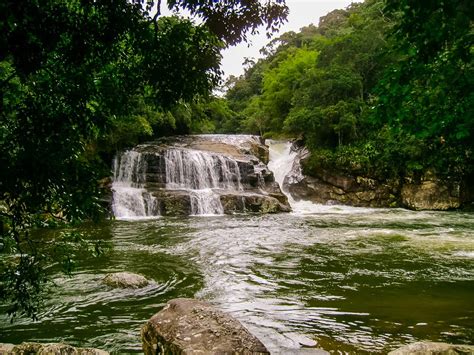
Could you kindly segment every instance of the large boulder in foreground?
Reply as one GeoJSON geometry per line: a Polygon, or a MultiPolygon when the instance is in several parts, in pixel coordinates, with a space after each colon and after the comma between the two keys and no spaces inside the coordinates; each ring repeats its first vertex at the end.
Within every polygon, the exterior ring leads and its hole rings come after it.
{"type": "Polygon", "coordinates": [[[8,344],[0,344],[0,354],[10,355],[11,354],[26,354],[49,355],[108,355],[109,353],[105,351],[97,349],[91,348],[77,348],[66,344],[60,343],[48,343],[44,344],[32,342],[26,342],[18,345],[8,344]]]}
{"type": "Polygon", "coordinates": [[[141,288],[146,286],[150,283],[148,279],[141,275],[128,272],[119,272],[115,273],[107,274],[103,279],[103,283],[109,286],[117,288],[132,288],[136,289],[141,288]]]}
{"type": "Polygon", "coordinates": [[[244,328],[240,322],[228,315],[216,309],[206,302],[186,298],[170,300],[165,307],[151,318],[142,328],[141,333],[144,354],[156,354],[158,348],[158,353],[167,354],[255,354],[270,354],[264,345],[244,328]]]}
{"type": "Polygon", "coordinates": [[[431,354],[442,355],[454,355],[461,354],[465,355],[470,354],[474,354],[474,346],[470,345],[460,345],[444,343],[436,342],[418,342],[412,344],[406,345],[389,353],[389,355],[427,355],[431,354]]]}

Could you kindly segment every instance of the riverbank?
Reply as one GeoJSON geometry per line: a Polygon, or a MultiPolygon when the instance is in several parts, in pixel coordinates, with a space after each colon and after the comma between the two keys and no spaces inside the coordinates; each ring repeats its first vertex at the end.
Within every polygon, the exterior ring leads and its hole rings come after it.
{"type": "Polygon", "coordinates": [[[390,177],[370,176],[364,173],[358,165],[350,164],[343,166],[338,165],[334,162],[330,164],[319,156],[313,154],[299,140],[292,143],[281,143],[286,154],[291,157],[286,175],[279,183],[283,190],[295,200],[305,200],[321,204],[338,204],[361,207],[397,207],[415,210],[447,210],[472,209],[474,202],[474,193],[472,181],[472,177],[456,178],[438,175],[430,170],[416,175],[412,174],[406,176],[390,177]]]}

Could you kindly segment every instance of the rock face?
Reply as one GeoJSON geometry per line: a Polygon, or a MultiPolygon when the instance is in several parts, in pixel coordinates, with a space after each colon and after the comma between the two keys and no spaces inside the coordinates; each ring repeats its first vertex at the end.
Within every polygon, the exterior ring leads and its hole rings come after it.
{"type": "Polygon", "coordinates": [[[435,342],[419,342],[411,344],[402,347],[389,353],[389,355],[431,355],[429,354],[438,355],[454,355],[461,354],[465,355],[470,354],[474,354],[474,346],[470,345],[459,345],[443,343],[435,342]]]}
{"type": "Polygon", "coordinates": [[[276,213],[289,211],[290,207],[286,197],[275,182],[273,174],[267,167],[269,152],[260,137],[247,135],[198,135],[193,136],[167,137],[154,142],[140,145],[119,155],[114,162],[113,205],[114,215],[118,217],[134,217],[162,215],[177,216],[211,214],[227,214],[243,212],[276,213]]]}
{"type": "Polygon", "coordinates": [[[144,276],[137,274],[126,272],[118,272],[109,274],[104,277],[103,281],[106,285],[117,288],[133,288],[135,289],[144,287],[149,285],[149,281],[144,276]]]}
{"type": "Polygon", "coordinates": [[[66,344],[58,343],[49,343],[45,344],[29,342],[26,342],[19,345],[7,344],[0,344],[0,354],[26,354],[49,355],[108,355],[109,353],[105,351],[97,349],[89,348],[76,348],[66,344]]]}
{"type": "Polygon", "coordinates": [[[168,302],[164,309],[156,314],[143,326],[141,331],[144,354],[154,354],[158,353],[164,354],[269,354],[264,345],[254,336],[249,333],[238,321],[222,312],[217,310],[205,302],[192,299],[175,299],[168,302]]]}
{"type": "Polygon", "coordinates": [[[316,203],[334,203],[354,206],[369,207],[385,207],[397,205],[397,186],[396,182],[382,183],[376,180],[360,176],[352,176],[338,172],[323,170],[314,172],[314,176],[308,176],[303,174],[302,163],[309,158],[310,153],[305,147],[297,148],[297,154],[290,173],[286,177],[284,183],[284,189],[290,193],[295,200],[309,200],[316,203]]]}
{"type": "Polygon", "coordinates": [[[297,154],[290,173],[285,179],[283,188],[290,193],[295,200],[309,200],[321,204],[332,203],[365,207],[403,207],[416,210],[444,210],[455,209],[468,204],[474,200],[474,195],[472,191],[472,183],[468,184],[457,181],[444,181],[438,178],[433,173],[428,173],[419,180],[406,177],[403,181],[393,180],[380,181],[362,176],[348,174],[337,171],[321,170],[312,172],[312,177],[302,174],[302,166],[311,153],[304,147],[295,147],[297,154]]]}
{"type": "Polygon", "coordinates": [[[412,209],[419,210],[433,209],[434,210],[446,210],[459,208],[461,206],[460,191],[460,184],[456,182],[447,183],[440,180],[431,174],[424,176],[420,183],[414,183],[409,181],[404,184],[401,190],[401,196],[402,204],[407,207],[412,209]]]}

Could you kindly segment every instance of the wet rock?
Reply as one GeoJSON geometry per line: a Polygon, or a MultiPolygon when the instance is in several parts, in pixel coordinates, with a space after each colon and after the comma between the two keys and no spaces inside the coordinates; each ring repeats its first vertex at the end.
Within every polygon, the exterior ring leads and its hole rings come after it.
{"type": "Polygon", "coordinates": [[[237,194],[228,193],[220,195],[221,202],[224,209],[224,213],[227,214],[251,212],[258,213],[270,213],[289,212],[291,211],[286,196],[282,195],[283,196],[278,195],[277,198],[270,195],[254,194],[249,193],[243,194],[237,194]],[[282,203],[279,198],[283,200],[282,203]]]}
{"type": "Polygon", "coordinates": [[[208,303],[192,299],[175,299],[168,302],[162,310],[156,314],[143,326],[141,331],[143,350],[145,354],[154,354],[158,353],[165,354],[270,354],[265,347],[256,337],[251,334],[234,318],[214,308],[208,303]]]}
{"type": "Polygon", "coordinates": [[[390,352],[389,355],[427,355],[431,354],[442,355],[454,355],[461,354],[465,355],[469,354],[474,355],[474,345],[459,345],[437,342],[418,342],[412,344],[406,345],[400,348],[390,352]]]}
{"type": "Polygon", "coordinates": [[[310,156],[310,152],[304,147],[294,147],[297,152],[297,156],[290,172],[285,179],[283,188],[288,191],[295,200],[309,200],[313,202],[322,204],[333,203],[364,207],[389,207],[397,205],[397,182],[380,182],[374,179],[356,175],[354,176],[338,171],[331,171],[323,169],[314,172],[313,176],[303,175],[303,166],[305,162],[310,156]]]}
{"type": "Polygon", "coordinates": [[[260,137],[249,135],[191,135],[162,138],[153,142],[142,144],[122,154],[115,164],[116,185],[112,207],[117,217],[156,216],[185,216],[199,214],[217,214],[249,211],[263,213],[271,213],[289,211],[290,207],[286,197],[275,182],[274,176],[267,166],[269,150],[260,137]],[[243,195],[241,201],[237,201],[233,196],[237,194],[243,195]],[[219,201],[226,202],[226,206],[220,206],[219,201]],[[224,196],[231,194],[232,198],[224,196]]]}
{"type": "Polygon", "coordinates": [[[188,191],[180,190],[171,190],[161,189],[157,190],[153,189],[151,193],[157,200],[158,204],[157,208],[160,212],[158,213],[163,216],[187,216],[191,214],[191,197],[188,191]]]}
{"type": "Polygon", "coordinates": [[[103,281],[106,285],[117,288],[135,288],[133,289],[141,288],[147,286],[150,282],[145,277],[141,275],[128,272],[116,272],[118,273],[113,273],[106,275],[103,279],[103,281]]]}
{"type": "Polygon", "coordinates": [[[15,346],[14,344],[4,343],[0,343],[0,354],[11,354],[11,352],[15,346]]]}
{"type": "Polygon", "coordinates": [[[334,170],[321,168],[317,171],[312,171],[310,176],[303,174],[303,167],[311,155],[309,150],[301,145],[295,145],[291,148],[298,153],[292,168],[284,183],[283,189],[289,192],[295,200],[309,200],[316,203],[337,203],[347,205],[366,207],[404,207],[416,210],[443,210],[456,209],[465,206],[469,206],[474,200],[474,177],[467,177],[461,181],[452,181],[448,179],[440,179],[432,172],[428,172],[420,178],[406,177],[402,180],[387,180],[381,181],[365,176],[334,170]]]}
{"type": "Polygon", "coordinates": [[[108,355],[109,353],[105,351],[97,349],[91,348],[77,348],[66,344],[60,343],[48,343],[44,344],[31,342],[26,342],[19,345],[7,344],[0,344],[0,354],[26,354],[49,355],[108,355]]]}
{"type": "Polygon", "coordinates": [[[433,176],[428,176],[423,178],[419,183],[409,182],[404,184],[401,190],[401,199],[404,206],[416,210],[446,210],[459,208],[461,206],[460,191],[460,184],[457,182],[452,182],[442,181],[433,176]]]}

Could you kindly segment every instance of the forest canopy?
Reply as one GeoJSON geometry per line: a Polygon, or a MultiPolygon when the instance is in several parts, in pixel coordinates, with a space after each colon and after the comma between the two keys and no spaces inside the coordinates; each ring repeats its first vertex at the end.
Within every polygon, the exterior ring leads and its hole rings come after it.
{"type": "Polygon", "coordinates": [[[447,178],[462,179],[473,173],[474,126],[473,67],[473,25],[474,3],[466,0],[424,2],[405,0],[368,0],[362,3],[356,3],[343,10],[336,10],[321,18],[318,26],[310,25],[297,32],[285,33],[264,48],[265,57],[252,64],[240,78],[231,78],[226,98],[230,113],[220,127],[221,131],[237,131],[258,133],[272,137],[302,137],[313,154],[307,173],[324,166],[378,179],[411,177],[418,178],[428,171],[447,178]]]}

